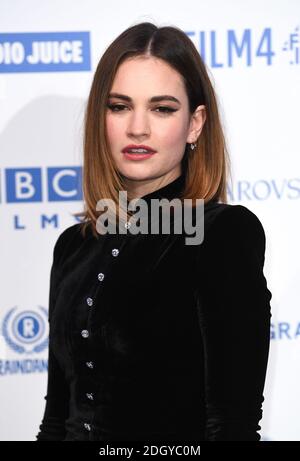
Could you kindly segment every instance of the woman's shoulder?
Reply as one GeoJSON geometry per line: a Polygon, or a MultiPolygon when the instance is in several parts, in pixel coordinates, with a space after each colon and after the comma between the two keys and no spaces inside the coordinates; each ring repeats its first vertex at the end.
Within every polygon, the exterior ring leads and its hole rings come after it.
{"type": "Polygon", "coordinates": [[[247,207],[243,205],[235,204],[237,205],[214,202],[207,205],[205,210],[204,221],[204,228],[209,237],[213,239],[217,238],[218,240],[223,238],[227,240],[227,241],[247,238],[262,241],[264,244],[265,236],[265,232],[261,221],[256,214],[247,207]]]}
{"type": "Polygon", "coordinates": [[[77,249],[82,243],[90,237],[89,227],[86,231],[86,234],[83,234],[82,230],[83,228],[83,223],[78,223],[64,229],[59,235],[55,243],[53,253],[56,264],[58,264],[67,254],[71,253],[77,249]]]}
{"type": "Polygon", "coordinates": [[[221,217],[222,220],[239,220],[243,219],[255,221],[260,221],[256,214],[247,207],[243,205],[237,204],[231,204],[213,201],[209,201],[204,207],[205,217],[211,217],[215,219],[221,217]]]}

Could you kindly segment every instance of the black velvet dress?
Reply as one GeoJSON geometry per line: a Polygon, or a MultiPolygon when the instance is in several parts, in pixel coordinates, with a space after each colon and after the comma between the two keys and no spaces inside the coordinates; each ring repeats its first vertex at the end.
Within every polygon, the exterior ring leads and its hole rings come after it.
{"type": "MultiPolygon", "coordinates": [[[[262,414],[263,391],[269,350],[271,296],[263,271],[265,252],[265,234],[261,223],[255,214],[243,205],[231,205],[210,201],[205,205],[204,240],[200,245],[185,245],[184,234],[152,234],[103,235],[97,240],[90,231],[84,239],[80,233],[80,224],[75,224],[61,233],[55,245],[51,272],[49,304],[50,333],[48,379],[45,413],[37,436],[38,440],[124,441],[233,440],[254,441],[260,439],[259,424],[262,414]]],[[[183,186],[185,179],[181,176],[166,186],[143,197],[147,201],[153,198],[175,198],[183,186]]]]}

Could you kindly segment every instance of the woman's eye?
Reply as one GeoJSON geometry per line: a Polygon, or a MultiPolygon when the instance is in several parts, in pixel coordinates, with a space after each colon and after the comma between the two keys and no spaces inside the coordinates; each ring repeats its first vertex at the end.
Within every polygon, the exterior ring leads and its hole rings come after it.
{"type": "Polygon", "coordinates": [[[121,108],[121,110],[126,107],[126,106],[119,104],[108,104],[107,107],[114,112],[119,112],[120,110],[121,108]]]}
{"type": "Polygon", "coordinates": [[[177,109],[175,109],[165,106],[160,106],[158,107],[154,110],[160,109],[160,112],[165,113],[169,113],[176,112],[177,109]]]}
{"type": "MultiPolygon", "coordinates": [[[[153,110],[163,114],[167,114],[172,113],[177,111],[177,109],[165,106],[158,106],[153,110]]],[[[124,110],[122,109],[126,109],[127,106],[120,104],[107,104],[107,107],[113,112],[120,112],[124,110]]]]}

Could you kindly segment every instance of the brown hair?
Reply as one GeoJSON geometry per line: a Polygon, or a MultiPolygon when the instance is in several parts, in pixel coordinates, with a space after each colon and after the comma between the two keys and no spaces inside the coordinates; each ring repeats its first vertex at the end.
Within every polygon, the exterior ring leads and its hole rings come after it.
{"type": "Polygon", "coordinates": [[[87,225],[91,225],[93,234],[97,237],[96,222],[100,214],[96,209],[97,201],[103,198],[112,199],[117,206],[119,199],[119,190],[126,190],[122,183],[122,178],[114,164],[106,134],[106,107],[109,93],[119,66],[125,60],[130,57],[145,56],[152,56],[164,60],[182,76],[188,97],[189,109],[191,115],[199,105],[206,105],[206,121],[193,151],[187,143],[182,161],[182,169],[185,179],[185,187],[180,198],[202,198],[206,204],[210,199],[227,203],[227,177],[230,172],[230,161],[227,151],[225,139],[220,119],[216,95],[203,60],[193,43],[183,31],[176,27],[167,26],[159,27],[149,22],[143,22],[128,28],[117,37],[106,50],[99,61],[93,80],[85,112],[84,127],[84,135],[83,190],[85,210],[74,215],[82,217],[82,232],[84,236],[87,225]]]}

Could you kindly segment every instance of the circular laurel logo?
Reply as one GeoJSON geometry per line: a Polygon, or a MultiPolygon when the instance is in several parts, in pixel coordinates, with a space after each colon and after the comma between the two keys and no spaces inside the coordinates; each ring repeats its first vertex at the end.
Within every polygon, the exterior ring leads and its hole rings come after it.
{"type": "Polygon", "coordinates": [[[14,307],[8,311],[3,320],[2,327],[2,334],[9,347],[14,351],[21,354],[30,354],[42,352],[48,345],[48,333],[47,329],[48,323],[48,311],[41,306],[38,306],[39,312],[31,310],[18,312],[18,308],[14,307]]]}

